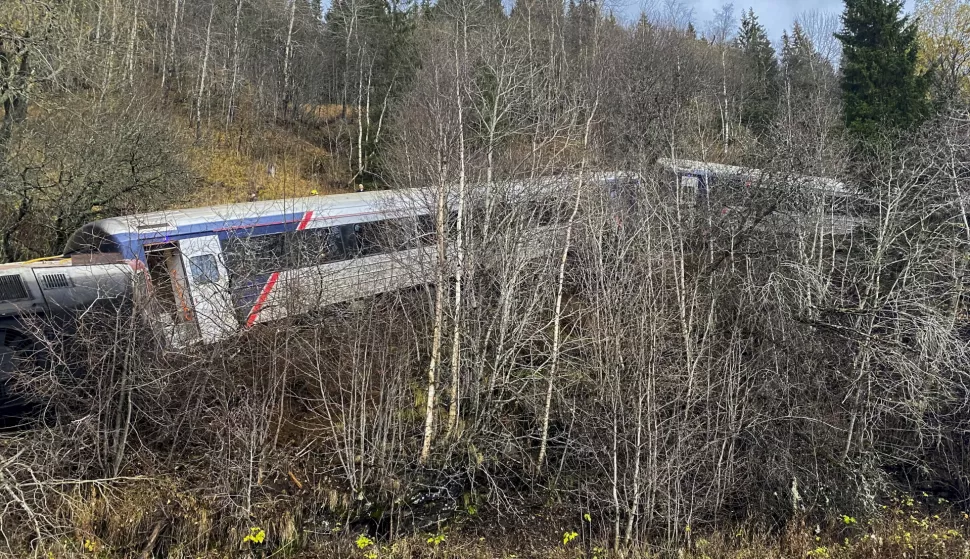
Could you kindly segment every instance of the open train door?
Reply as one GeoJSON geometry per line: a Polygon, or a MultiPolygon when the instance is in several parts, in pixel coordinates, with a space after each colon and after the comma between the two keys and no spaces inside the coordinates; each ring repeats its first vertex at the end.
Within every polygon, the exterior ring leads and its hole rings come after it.
{"type": "Polygon", "coordinates": [[[188,272],[187,277],[192,300],[194,304],[194,314],[203,343],[210,343],[224,338],[238,330],[239,324],[232,307],[227,269],[223,261],[220,243],[216,235],[179,240],[179,247],[185,268],[188,272]]]}

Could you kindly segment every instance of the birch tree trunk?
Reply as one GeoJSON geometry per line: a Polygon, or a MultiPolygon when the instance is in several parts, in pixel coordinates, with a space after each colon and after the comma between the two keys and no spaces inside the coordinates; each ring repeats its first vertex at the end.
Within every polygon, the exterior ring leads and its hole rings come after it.
{"type": "Polygon", "coordinates": [[[138,4],[136,3],[134,9],[131,28],[129,38],[128,48],[124,65],[125,67],[126,78],[130,87],[134,87],[135,62],[136,56],[136,49],[139,17],[138,4]]]}
{"type": "Polygon", "coordinates": [[[293,46],[293,32],[295,20],[297,0],[290,0],[289,22],[285,46],[283,78],[282,104],[281,108],[282,110],[283,118],[286,118],[291,100],[291,65],[293,46]]]}
{"type": "Polygon", "coordinates": [[[116,54],[117,28],[118,7],[116,1],[113,1],[111,9],[111,23],[108,42],[109,46],[108,52],[105,58],[106,61],[104,78],[102,84],[99,100],[99,104],[103,103],[114,74],[114,61],[116,54]]]}
{"type": "Polygon", "coordinates": [[[215,2],[212,2],[206,30],[206,36],[200,73],[199,86],[195,102],[195,139],[197,143],[200,139],[201,133],[202,102],[205,92],[208,62],[210,54],[211,34],[212,23],[216,6],[215,2]]]}
{"type": "Polygon", "coordinates": [[[549,426],[552,404],[552,398],[556,382],[562,345],[562,306],[566,267],[574,229],[579,210],[585,183],[588,160],[587,152],[592,124],[599,101],[594,101],[584,127],[583,141],[582,146],[583,154],[571,211],[566,228],[564,245],[559,260],[553,322],[553,338],[542,423],[540,448],[537,463],[537,469],[541,469],[545,461],[548,443],[549,426]]]}
{"type": "Polygon", "coordinates": [[[233,39],[230,56],[232,65],[228,98],[228,104],[226,118],[226,128],[227,132],[235,116],[235,108],[239,70],[239,31],[241,15],[244,0],[237,0],[236,5],[233,27],[232,31],[233,39]]]}
{"type": "Polygon", "coordinates": [[[168,45],[164,58],[162,73],[161,89],[167,93],[166,86],[172,87],[171,81],[174,77],[176,61],[175,47],[181,7],[185,3],[180,0],[174,0],[171,27],[170,25],[168,45]]]}
{"type": "Polygon", "coordinates": [[[459,149],[459,173],[456,230],[456,257],[454,305],[454,321],[452,337],[450,396],[446,437],[450,439],[457,427],[459,404],[460,360],[462,327],[462,308],[464,253],[464,215],[466,192],[466,158],[463,107],[461,80],[463,76],[462,61],[467,54],[467,14],[462,13],[462,39],[463,53],[459,53],[457,43],[455,47],[455,92],[459,149]]]}
{"type": "Polygon", "coordinates": [[[446,243],[447,229],[447,199],[448,195],[446,167],[444,161],[445,155],[440,146],[437,151],[439,168],[438,186],[436,197],[436,276],[433,331],[431,352],[427,375],[427,395],[423,442],[419,462],[425,465],[429,459],[434,430],[434,418],[437,376],[437,370],[441,353],[444,313],[444,297],[446,286],[447,247],[446,243]]]}

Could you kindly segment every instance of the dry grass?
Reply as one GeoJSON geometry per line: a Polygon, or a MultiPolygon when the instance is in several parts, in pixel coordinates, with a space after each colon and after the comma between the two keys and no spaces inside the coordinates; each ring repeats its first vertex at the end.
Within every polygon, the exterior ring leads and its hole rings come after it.
{"type": "Polygon", "coordinates": [[[193,196],[192,202],[202,205],[305,196],[337,192],[330,177],[309,176],[303,170],[317,162],[329,160],[329,154],[324,150],[286,139],[280,134],[268,133],[265,140],[280,146],[280,153],[270,157],[256,157],[218,143],[211,145],[194,148],[191,153],[192,166],[203,182],[193,196]]]}
{"type": "Polygon", "coordinates": [[[243,94],[238,120],[227,130],[221,120],[204,121],[197,135],[191,115],[178,110],[172,119],[180,131],[188,164],[199,181],[190,198],[178,204],[185,207],[305,196],[349,191],[350,175],[347,163],[331,151],[332,120],[340,116],[340,105],[307,105],[301,108],[302,120],[286,123],[274,123],[259,119],[256,112],[244,110],[253,101],[243,94]]]}
{"type": "Polygon", "coordinates": [[[229,135],[221,131],[205,135],[209,138],[189,150],[190,165],[202,182],[191,199],[192,204],[212,204],[295,197],[339,192],[339,186],[348,183],[335,159],[328,151],[277,126],[273,126],[257,131],[237,131],[229,135]]]}
{"type": "MultiPolygon", "coordinates": [[[[348,122],[339,122],[342,109],[339,105],[303,105],[300,120],[285,123],[267,122],[252,106],[251,92],[240,97],[240,109],[236,122],[227,130],[220,114],[204,118],[198,134],[190,107],[181,105],[160,103],[152,109],[165,112],[175,130],[182,157],[196,180],[189,196],[172,204],[172,208],[306,196],[351,191],[351,173],[346,159],[333,153],[335,143],[333,137],[352,124],[353,109],[348,109],[348,122]]],[[[49,96],[28,105],[28,115],[36,120],[53,112],[68,110],[69,104],[77,101],[66,97],[49,96]]]]}
{"type": "Polygon", "coordinates": [[[613,552],[605,539],[590,538],[588,523],[559,517],[552,511],[524,514],[513,521],[506,516],[461,514],[435,532],[414,534],[391,541],[382,540],[362,529],[315,525],[305,511],[326,509],[328,504],[278,500],[275,506],[255,512],[251,526],[224,525],[220,520],[219,503],[198,498],[194,492],[180,491],[170,483],[154,481],[129,483],[112,489],[93,485],[76,487],[65,493],[64,521],[70,525],[72,534],[44,550],[49,558],[97,557],[104,559],[139,556],[151,549],[150,556],[180,558],[276,557],[369,559],[450,558],[487,559],[592,559],[661,558],[698,559],[867,559],[874,558],[897,559],[970,557],[970,517],[939,498],[902,496],[890,500],[878,517],[868,521],[844,515],[833,516],[826,525],[797,521],[780,534],[753,533],[745,528],[686,531],[680,544],[660,546],[648,543],[613,552]]]}

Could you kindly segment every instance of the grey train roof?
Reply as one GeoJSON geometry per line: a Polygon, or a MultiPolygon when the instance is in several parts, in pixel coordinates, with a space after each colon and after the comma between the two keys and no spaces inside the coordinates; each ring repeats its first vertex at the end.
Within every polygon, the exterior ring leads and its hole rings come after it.
{"type": "MultiPolygon", "coordinates": [[[[212,206],[179,210],[168,210],[102,219],[91,224],[110,234],[151,231],[195,226],[226,220],[239,220],[259,216],[295,214],[311,211],[323,218],[326,214],[347,214],[364,210],[368,212],[400,212],[409,213],[418,204],[423,204],[426,209],[433,207],[436,188],[410,188],[312,196],[212,206]]],[[[513,192],[526,192],[532,189],[540,190],[548,189],[574,178],[570,176],[560,177],[541,177],[497,184],[513,192]]],[[[589,176],[589,183],[602,183],[613,179],[615,175],[602,173],[589,176]]],[[[449,185],[450,198],[455,199],[456,185],[449,185]]],[[[484,187],[474,186],[471,191],[481,191],[484,187]]]]}

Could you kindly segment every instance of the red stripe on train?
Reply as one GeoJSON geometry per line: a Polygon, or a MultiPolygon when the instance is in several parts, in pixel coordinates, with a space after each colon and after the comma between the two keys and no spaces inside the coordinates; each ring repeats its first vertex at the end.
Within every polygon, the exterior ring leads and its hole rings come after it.
{"type": "MultiPolygon", "coordinates": [[[[247,320],[246,327],[249,328],[255,323],[261,310],[278,280],[280,275],[279,271],[271,274],[252,309],[247,320]]],[[[304,230],[312,219],[313,211],[306,211],[297,227],[298,232],[304,230]]]]}
{"type": "Polygon", "coordinates": [[[305,229],[313,216],[313,211],[307,211],[303,217],[298,225],[297,230],[301,231],[305,229]]]}
{"type": "Polygon", "coordinates": [[[251,327],[257,319],[260,311],[262,307],[265,303],[269,295],[279,278],[280,272],[274,272],[269,278],[266,284],[260,294],[247,320],[247,328],[251,327]]]}

